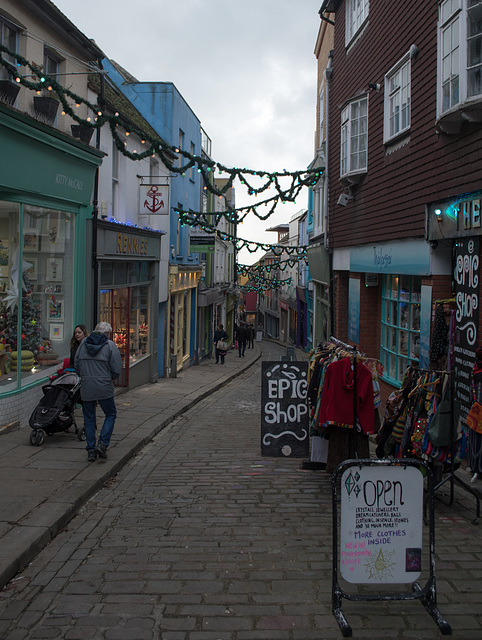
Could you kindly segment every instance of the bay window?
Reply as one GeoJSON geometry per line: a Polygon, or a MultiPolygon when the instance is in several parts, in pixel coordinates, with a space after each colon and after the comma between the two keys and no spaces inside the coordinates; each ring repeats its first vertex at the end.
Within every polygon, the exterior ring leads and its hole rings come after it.
{"type": "Polygon", "coordinates": [[[440,2],[439,19],[439,40],[438,44],[439,54],[438,89],[438,115],[440,116],[467,101],[482,95],[482,0],[444,0],[440,2]]]}

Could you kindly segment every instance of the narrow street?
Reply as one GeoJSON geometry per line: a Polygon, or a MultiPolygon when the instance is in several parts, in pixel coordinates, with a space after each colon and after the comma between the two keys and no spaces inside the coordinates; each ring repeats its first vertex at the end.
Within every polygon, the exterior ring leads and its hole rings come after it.
{"type": "MultiPolygon", "coordinates": [[[[342,634],[331,612],[331,477],[322,471],[302,471],[300,459],[263,458],[260,454],[260,409],[261,361],[166,427],[82,508],[64,531],[0,592],[0,637],[4,640],[51,638],[125,640],[300,640],[340,638],[342,634]]],[[[466,639],[482,637],[482,529],[471,523],[470,499],[448,507],[436,502],[436,545],[438,604],[442,614],[452,626],[452,637],[466,639]]],[[[345,603],[344,610],[356,638],[439,638],[441,633],[420,602],[345,603]]],[[[278,360],[284,350],[276,344],[263,343],[263,360],[278,360]]]]}

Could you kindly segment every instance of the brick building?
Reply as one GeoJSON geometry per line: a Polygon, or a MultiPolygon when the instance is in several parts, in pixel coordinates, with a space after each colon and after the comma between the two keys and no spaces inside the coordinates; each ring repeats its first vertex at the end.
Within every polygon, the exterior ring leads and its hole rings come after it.
{"type": "Polygon", "coordinates": [[[319,16],[335,23],[327,108],[329,127],[327,134],[328,216],[327,241],[332,254],[334,321],[334,336],[358,345],[368,355],[379,358],[384,366],[383,385],[384,396],[400,382],[406,366],[431,367],[431,344],[437,303],[445,304],[446,317],[456,323],[454,329],[456,381],[460,400],[469,402],[463,380],[471,368],[478,341],[480,201],[482,183],[482,2],[475,0],[412,1],[407,11],[386,0],[323,0],[319,16]]]}

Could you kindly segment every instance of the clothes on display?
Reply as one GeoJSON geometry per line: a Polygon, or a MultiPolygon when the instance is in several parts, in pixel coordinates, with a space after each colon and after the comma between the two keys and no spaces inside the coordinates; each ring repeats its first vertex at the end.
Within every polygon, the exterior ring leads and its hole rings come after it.
{"type": "Polygon", "coordinates": [[[401,389],[392,392],[387,401],[383,425],[377,437],[376,457],[391,457],[395,458],[416,457],[441,468],[441,472],[447,471],[452,463],[459,464],[466,454],[467,436],[461,425],[457,408],[452,412],[446,408],[451,406],[450,395],[452,382],[450,374],[445,371],[429,371],[409,367],[405,373],[401,389]]]}
{"type": "MultiPolygon", "coordinates": [[[[473,480],[475,481],[478,475],[482,473],[482,433],[479,433],[476,427],[477,422],[475,419],[472,425],[470,421],[467,421],[468,427],[468,464],[474,475],[473,480]]],[[[473,408],[477,403],[482,404],[482,349],[477,349],[476,354],[476,359],[473,370],[472,377],[472,400],[474,404],[473,408]]]]}
{"type": "Polygon", "coordinates": [[[368,435],[374,433],[379,425],[377,408],[380,404],[379,386],[377,376],[377,361],[366,358],[347,345],[335,341],[319,346],[316,353],[311,354],[308,379],[308,399],[311,413],[310,434],[313,439],[322,438],[328,441],[328,447],[323,443],[312,444],[312,458],[319,451],[323,451],[326,456],[326,471],[331,472],[344,460],[355,457],[364,458],[369,457],[368,435]]]}

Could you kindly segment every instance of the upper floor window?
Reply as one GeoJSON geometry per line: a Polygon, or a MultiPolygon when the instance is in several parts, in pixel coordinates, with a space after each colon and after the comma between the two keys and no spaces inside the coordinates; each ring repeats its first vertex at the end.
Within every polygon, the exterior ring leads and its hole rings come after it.
{"type": "Polygon", "coordinates": [[[367,168],[367,139],[368,131],[367,127],[368,109],[368,99],[366,95],[364,97],[351,102],[343,108],[341,116],[341,177],[353,173],[364,173],[367,168]]]}
{"type": "MultiPolygon", "coordinates": [[[[13,52],[18,53],[18,31],[0,16],[0,43],[13,52]]],[[[13,56],[5,52],[0,52],[2,58],[14,66],[16,66],[16,61],[13,56]]],[[[0,64],[0,79],[13,79],[4,67],[0,64]]]]}
{"type": "MultiPolygon", "coordinates": [[[[179,128],[179,139],[178,146],[179,152],[180,152],[184,150],[184,139],[185,135],[183,131],[179,128]]],[[[178,162],[178,166],[181,167],[185,161],[183,156],[181,155],[183,154],[179,154],[178,162]]]]}
{"type": "Polygon", "coordinates": [[[52,80],[58,81],[59,65],[59,59],[51,52],[47,48],[44,51],[44,74],[52,80]]]}
{"type": "Polygon", "coordinates": [[[410,59],[408,53],[385,77],[385,95],[384,118],[384,142],[386,142],[402,133],[408,131],[410,127],[410,108],[411,96],[410,59]]]}
{"type": "Polygon", "coordinates": [[[438,104],[438,111],[440,115],[471,98],[482,95],[482,0],[443,0],[440,4],[439,21],[439,45],[438,104]]]}
{"type": "Polygon", "coordinates": [[[368,17],[369,9],[369,0],[347,0],[346,5],[346,31],[345,36],[346,44],[349,44],[361,28],[368,17]]]}

